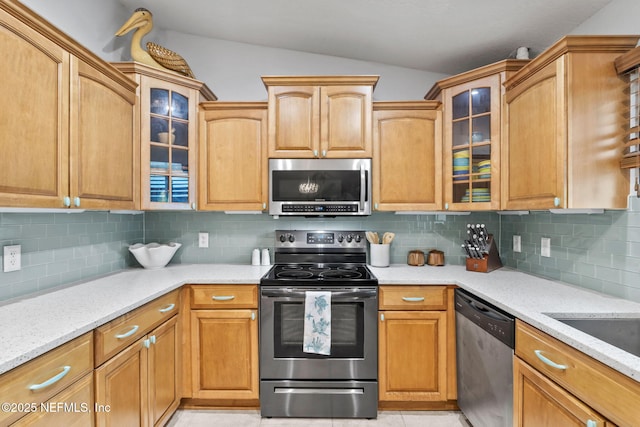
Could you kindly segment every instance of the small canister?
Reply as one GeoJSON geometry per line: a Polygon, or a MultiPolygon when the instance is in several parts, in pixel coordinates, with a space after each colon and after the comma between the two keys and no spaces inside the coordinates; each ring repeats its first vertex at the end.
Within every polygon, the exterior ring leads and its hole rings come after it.
{"type": "Polygon", "coordinates": [[[256,248],[252,250],[251,265],[257,266],[255,265],[260,265],[261,261],[260,260],[260,251],[258,248],[256,248]]]}
{"type": "Polygon", "coordinates": [[[427,258],[427,264],[433,266],[443,266],[445,265],[445,261],[444,252],[439,250],[433,250],[429,251],[427,258]]]}
{"type": "Polygon", "coordinates": [[[261,265],[271,265],[269,249],[265,248],[263,250],[262,248],[261,265]]]}
{"type": "Polygon", "coordinates": [[[407,264],[413,266],[423,266],[425,263],[425,255],[423,251],[419,250],[413,250],[408,253],[407,260],[407,264]]]}

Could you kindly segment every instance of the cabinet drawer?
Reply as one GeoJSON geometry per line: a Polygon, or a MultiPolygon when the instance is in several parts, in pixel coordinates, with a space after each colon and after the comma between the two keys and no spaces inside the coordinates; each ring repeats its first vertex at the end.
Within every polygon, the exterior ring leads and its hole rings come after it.
{"type": "Polygon", "coordinates": [[[255,285],[191,285],[190,289],[191,301],[191,308],[196,309],[221,308],[257,308],[258,304],[258,287],[255,285]]]}
{"type": "Polygon", "coordinates": [[[95,358],[96,366],[98,366],[124,348],[129,345],[148,332],[155,326],[177,314],[179,306],[179,291],[176,290],[124,315],[119,317],[95,330],[95,358]]]}
{"type": "MultiPolygon", "coordinates": [[[[93,344],[91,331],[29,362],[6,373],[0,377],[0,394],[3,402],[14,403],[20,405],[44,402],[71,384],[79,378],[93,370],[93,344]]],[[[24,411],[13,412],[7,411],[0,411],[0,425],[4,425],[25,415],[24,411]]]]}
{"type": "Polygon", "coordinates": [[[447,286],[380,286],[379,291],[379,310],[447,310],[447,286]]]}
{"type": "Polygon", "coordinates": [[[516,355],[533,367],[612,421],[619,425],[637,425],[640,415],[640,383],[603,364],[581,352],[523,322],[518,320],[516,324],[516,355]],[[550,362],[561,366],[551,366],[550,362]]]}
{"type": "Polygon", "coordinates": [[[93,402],[93,375],[91,372],[44,404],[44,408],[37,408],[39,410],[20,419],[12,426],[37,426],[48,427],[52,425],[70,427],[85,427],[94,425],[93,418],[94,403],[93,402]]]}

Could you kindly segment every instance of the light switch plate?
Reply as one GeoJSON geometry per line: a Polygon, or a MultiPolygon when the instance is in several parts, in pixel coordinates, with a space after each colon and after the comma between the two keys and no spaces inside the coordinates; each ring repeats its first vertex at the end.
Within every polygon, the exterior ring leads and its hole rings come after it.
{"type": "Polygon", "coordinates": [[[519,253],[522,251],[521,246],[521,236],[519,235],[513,235],[513,252],[515,252],[519,253]]]}
{"type": "Polygon", "coordinates": [[[21,269],[21,245],[13,245],[4,247],[3,262],[3,271],[8,272],[17,271],[21,269]]]}
{"type": "Polygon", "coordinates": [[[541,256],[545,257],[549,257],[551,256],[550,247],[550,238],[543,238],[545,237],[541,238],[541,256]]]}
{"type": "Polygon", "coordinates": [[[208,248],[209,246],[209,233],[205,232],[201,232],[199,233],[199,237],[198,244],[199,248],[208,248]]]}

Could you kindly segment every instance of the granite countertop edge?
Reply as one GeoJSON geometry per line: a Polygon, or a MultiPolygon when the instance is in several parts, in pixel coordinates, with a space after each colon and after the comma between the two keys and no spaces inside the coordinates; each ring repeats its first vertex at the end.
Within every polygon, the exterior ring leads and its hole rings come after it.
{"type": "MultiPolygon", "coordinates": [[[[41,295],[29,296],[0,305],[0,324],[14,326],[0,328],[0,374],[8,371],[165,294],[186,284],[257,284],[270,267],[235,264],[176,264],[160,270],[129,269],[96,279],[51,291],[41,295]]],[[[369,267],[381,285],[436,285],[451,284],[466,289],[507,312],[635,380],[640,382],[640,358],[579,331],[552,318],[547,314],[562,315],[569,317],[640,317],[640,304],[571,285],[504,268],[488,273],[468,272],[464,266],[418,267],[396,264],[387,268],[369,267]]]]}

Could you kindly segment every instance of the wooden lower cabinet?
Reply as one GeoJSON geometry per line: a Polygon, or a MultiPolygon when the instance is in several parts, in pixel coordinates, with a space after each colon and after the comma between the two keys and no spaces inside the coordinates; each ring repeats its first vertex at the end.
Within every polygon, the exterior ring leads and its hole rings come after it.
{"type": "Polygon", "coordinates": [[[170,319],[122,351],[95,370],[96,392],[96,406],[105,410],[96,410],[96,426],[154,426],[164,424],[173,413],[180,401],[178,390],[178,344],[177,315],[170,319]]]}
{"type": "Polygon", "coordinates": [[[453,289],[445,286],[381,286],[378,330],[379,342],[379,407],[387,409],[450,409],[456,407],[455,344],[453,309],[453,289]]]}
{"type": "Polygon", "coordinates": [[[514,361],[514,412],[516,419],[515,426],[522,427],[555,427],[559,426],[568,427],[597,427],[612,426],[598,413],[521,360],[515,356],[514,361]]]}
{"type": "Polygon", "coordinates": [[[231,309],[229,310],[194,310],[191,314],[192,376],[193,391],[192,396],[197,399],[244,400],[257,400],[259,396],[258,351],[258,328],[257,309],[231,309]]]}

